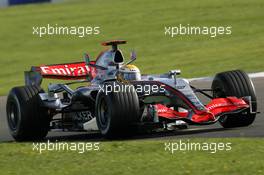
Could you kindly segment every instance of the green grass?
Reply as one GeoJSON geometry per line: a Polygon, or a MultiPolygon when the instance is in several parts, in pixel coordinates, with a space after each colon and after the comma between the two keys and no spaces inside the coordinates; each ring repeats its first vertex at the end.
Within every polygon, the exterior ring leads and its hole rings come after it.
{"type": "Polygon", "coordinates": [[[32,143],[4,143],[0,144],[0,161],[1,169],[0,174],[37,174],[54,174],[58,175],[65,174],[81,174],[110,175],[123,174],[127,175],[132,174],[150,174],[154,175],[167,174],[202,174],[209,175],[213,174],[244,175],[252,174],[257,175],[263,174],[264,168],[264,153],[263,149],[264,139],[248,139],[237,138],[233,139],[199,139],[181,140],[182,142],[199,143],[207,142],[208,143],[226,143],[230,142],[232,147],[231,151],[219,151],[213,154],[206,151],[177,151],[173,154],[164,150],[164,142],[179,142],[179,140],[142,141],[126,141],[100,142],[100,150],[80,154],[76,152],[62,151],[43,152],[42,154],[32,150],[32,143]]]}
{"type": "Polygon", "coordinates": [[[138,59],[136,63],[141,69],[143,73],[160,73],[177,68],[182,70],[184,77],[196,77],[213,75],[217,72],[232,69],[243,69],[249,72],[264,71],[263,61],[264,29],[264,15],[263,11],[264,1],[258,0],[236,0],[232,1],[226,0],[205,0],[195,1],[187,0],[183,1],[159,0],[146,1],[136,0],[127,1],[117,0],[80,0],[67,3],[19,6],[0,9],[0,19],[1,23],[0,32],[0,64],[1,68],[0,79],[0,94],[5,95],[12,86],[23,85],[23,71],[30,69],[31,65],[35,65],[79,61],[84,52],[89,52],[94,59],[102,48],[99,44],[101,41],[113,39],[128,39],[128,44],[122,47],[127,57],[131,47],[137,51],[138,59]],[[232,26],[232,35],[226,35],[213,38],[206,36],[186,36],[171,38],[164,35],[164,26],[177,26],[181,23],[200,26],[232,26]],[[45,36],[41,38],[32,34],[32,26],[46,26],[47,24],[69,26],[101,26],[101,34],[82,38],[74,36],[45,36]]]}
{"type": "MultiPolygon", "coordinates": [[[[121,47],[128,58],[130,49],[135,49],[138,57],[136,63],[143,73],[162,73],[175,68],[182,70],[184,77],[213,76],[216,72],[233,69],[243,69],[249,72],[264,71],[263,57],[264,35],[264,15],[263,11],[264,1],[258,0],[221,0],[202,0],[196,1],[186,0],[182,1],[160,0],[145,1],[139,0],[124,1],[120,0],[78,0],[66,3],[18,6],[0,9],[0,64],[1,68],[0,79],[0,95],[6,95],[9,89],[14,86],[23,85],[23,71],[28,70],[34,65],[79,61],[84,52],[88,52],[94,59],[103,48],[99,43],[105,40],[116,39],[128,39],[128,44],[121,47]],[[226,35],[213,38],[206,36],[186,36],[171,38],[164,35],[164,26],[178,26],[178,24],[204,26],[232,26],[232,35],[226,35]],[[32,26],[46,26],[46,24],[68,26],[100,26],[101,34],[82,38],[74,36],[45,36],[41,38],[32,34],[32,26]]],[[[263,139],[238,139],[191,139],[190,142],[232,142],[232,150],[228,152],[223,151],[212,154],[208,152],[198,151],[177,152],[173,154],[164,151],[164,143],[169,141],[138,141],[102,142],[98,152],[89,152],[82,154],[74,152],[45,152],[41,154],[32,151],[32,143],[0,143],[0,174],[55,174],[145,174],[227,174],[232,175],[255,174],[263,174],[264,164],[263,139]]],[[[169,140],[176,143],[179,140],[169,140]]]]}

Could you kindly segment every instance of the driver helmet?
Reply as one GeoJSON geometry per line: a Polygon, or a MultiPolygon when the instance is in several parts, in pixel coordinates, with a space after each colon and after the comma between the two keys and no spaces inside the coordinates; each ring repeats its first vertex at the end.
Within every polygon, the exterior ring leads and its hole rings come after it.
{"type": "Polygon", "coordinates": [[[120,73],[125,80],[141,80],[141,76],[140,71],[135,65],[130,65],[132,64],[124,66],[120,69],[120,73]]]}

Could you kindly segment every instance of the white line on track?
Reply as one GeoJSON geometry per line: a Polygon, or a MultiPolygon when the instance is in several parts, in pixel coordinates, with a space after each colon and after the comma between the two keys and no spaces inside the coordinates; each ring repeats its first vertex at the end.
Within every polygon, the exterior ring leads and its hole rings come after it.
{"type": "MultiPolygon", "coordinates": [[[[190,81],[212,81],[213,79],[213,77],[201,77],[199,78],[193,78],[187,79],[190,81]]],[[[264,77],[264,72],[259,72],[257,73],[250,73],[248,74],[250,78],[259,78],[264,77]]]]}

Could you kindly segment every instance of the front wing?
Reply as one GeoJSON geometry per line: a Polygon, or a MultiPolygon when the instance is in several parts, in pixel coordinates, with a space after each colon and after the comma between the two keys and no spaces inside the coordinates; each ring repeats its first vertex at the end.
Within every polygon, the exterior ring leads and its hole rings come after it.
{"type": "Polygon", "coordinates": [[[205,106],[205,110],[199,111],[192,111],[194,110],[186,111],[188,110],[182,111],[178,111],[161,104],[156,104],[155,106],[157,110],[158,114],[159,117],[174,120],[183,120],[190,123],[199,124],[208,124],[216,122],[220,116],[226,115],[229,114],[233,114],[241,112],[250,108],[250,106],[244,99],[235,97],[228,97],[226,98],[217,98],[213,99],[205,106]]]}

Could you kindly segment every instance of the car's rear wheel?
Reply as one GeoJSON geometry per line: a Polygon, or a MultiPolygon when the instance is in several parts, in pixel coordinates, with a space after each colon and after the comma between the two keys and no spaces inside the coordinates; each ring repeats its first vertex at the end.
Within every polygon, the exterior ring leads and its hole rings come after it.
{"type": "MultiPolygon", "coordinates": [[[[244,71],[238,70],[233,70],[235,71],[230,71],[219,73],[216,75],[214,79],[212,84],[213,96],[214,98],[218,98],[230,96],[240,97],[251,96],[252,111],[255,112],[257,111],[257,101],[254,86],[252,82],[248,76],[244,71]]],[[[256,114],[252,112],[251,114],[249,110],[245,112],[233,115],[229,115],[221,117],[219,121],[222,126],[226,128],[238,127],[247,126],[251,124],[252,124],[255,119],[256,114]]]]}
{"type": "Polygon", "coordinates": [[[6,106],[7,120],[9,128],[11,134],[15,140],[20,141],[38,140],[42,139],[47,135],[49,128],[49,121],[48,111],[40,106],[38,93],[43,92],[43,90],[36,86],[23,86],[19,87],[14,87],[9,93],[6,106]]]}
{"type": "Polygon", "coordinates": [[[98,127],[103,136],[109,137],[124,136],[134,131],[131,126],[135,123],[139,121],[140,116],[140,112],[139,101],[136,91],[132,85],[127,85],[117,82],[109,82],[104,85],[104,90],[108,89],[108,93],[101,91],[97,94],[96,103],[96,119],[98,127]],[[113,88],[118,86],[116,90],[113,88]]]}

